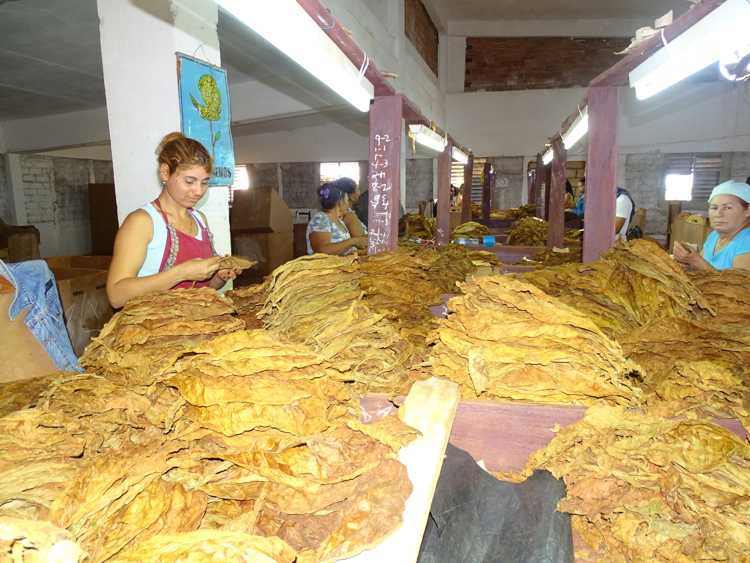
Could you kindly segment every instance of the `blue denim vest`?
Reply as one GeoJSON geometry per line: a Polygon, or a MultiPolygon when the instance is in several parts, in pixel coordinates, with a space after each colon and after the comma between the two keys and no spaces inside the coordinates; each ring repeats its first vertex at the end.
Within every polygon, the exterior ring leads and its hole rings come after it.
{"type": "Polygon", "coordinates": [[[30,308],[25,318],[25,324],[47,352],[59,370],[68,371],[82,371],[75,354],[64,322],[61,304],[54,275],[44,260],[36,260],[7,264],[0,260],[0,275],[9,280],[15,287],[15,294],[9,310],[10,319],[14,321],[23,310],[30,308]]]}

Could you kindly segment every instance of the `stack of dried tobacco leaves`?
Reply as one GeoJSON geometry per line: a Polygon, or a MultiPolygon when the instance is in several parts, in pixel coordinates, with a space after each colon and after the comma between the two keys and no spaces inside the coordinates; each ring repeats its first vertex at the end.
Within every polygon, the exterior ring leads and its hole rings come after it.
{"type": "Polygon", "coordinates": [[[404,238],[409,239],[414,239],[431,240],[435,238],[437,230],[436,219],[431,217],[426,217],[419,213],[412,212],[404,215],[399,222],[399,231],[404,238]]]}
{"type": "Polygon", "coordinates": [[[128,385],[96,375],[78,374],[54,382],[35,408],[18,411],[0,420],[0,549],[19,550],[58,542],[63,527],[94,561],[178,561],[181,557],[309,562],[346,558],[378,543],[399,525],[404,503],[411,490],[405,467],[396,460],[398,450],[415,436],[415,432],[392,416],[371,425],[360,424],[345,375],[305,345],[286,343],[267,330],[240,331],[197,344],[158,374],[150,386],[128,385]],[[47,537],[16,537],[6,544],[2,531],[7,517],[51,522],[47,537]]]}
{"type": "Polygon", "coordinates": [[[482,270],[492,272],[497,271],[501,265],[495,254],[485,251],[467,249],[464,245],[451,244],[432,248],[421,248],[416,250],[416,255],[428,263],[428,279],[444,293],[454,293],[458,291],[457,282],[464,282],[469,275],[482,270]]]}
{"type": "Polygon", "coordinates": [[[383,315],[398,326],[402,336],[425,349],[427,336],[435,329],[435,320],[428,307],[441,302],[442,290],[429,280],[430,261],[423,256],[402,250],[361,258],[360,266],[361,277],[360,285],[364,293],[364,301],[374,311],[383,315]]]}
{"type": "Polygon", "coordinates": [[[269,282],[269,289],[265,305],[259,315],[263,320],[267,329],[278,332],[284,338],[309,345],[327,360],[335,363],[340,370],[348,372],[350,380],[373,390],[402,392],[407,384],[406,373],[410,366],[421,361],[424,351],[402,336],[397,325],[387,319],[385,313],[376,313],[362,299],[361,279],[363,275],[359,268],[356,256],[342,257],[323,255],[313,255],[294,260],[275,270],[269,282]]]}
{"type": "Polygon", "coordinates": [[[109,378],[135,385],[149,385],[181,355],[200,342],[222,334],[230,333],[245,328],[244,322],[233,315],[235,311],[231,301],[209,288],[181,289],[150,294],[130,300],[123,309],[108,322],[97,337],[90,343],[80,361],[81,365],[89,371],[106,372],[109,378]]]}
{"type": "Polygon", "coordinates": [[[451,238],[455,239],[460,237],[469,238],[480,238],[485,235],[489,234],[489,230],[487,226],[473,221],[469,221],[460,225],[454,229],[451,238]]]}
{"type": "Polygon", "coordinates": [[[700,420],[670,420],[615,407],[590,407],[583,420],[560,431],[548,446],[532,455],[524,475],[528,477],[534,469],[546,469],[565,480],[567,494],[558,509],[572,514],[574,530],[589,547],[576,555],[587,560],[675,562],[702,561],[747,561],[750,548],[750,446],[728,430],[700,420]]]}
{"type": "Polygon", "coordinates": [[[450,317],[440,323],[438,334],[439,341],[432,352],[433,372],[462,384],[464,396],[523,400],[536,402],[591,404],[597,400],[621,404],[637,402],[639,397],[638,366],[626,360],[619,345],[604,335],[594,323],[581,313],[533,286],[507,276],[480,277],[461,286],[464,294],[449,301],[450,317]]]}
{"type": "Polygon", "coordinates": [[[655,243],[643,240],[636,240],[628,243],[619,243],[597,261],[586,265],[573,264],[543,269],[521,275],[521,279],[538,287],[548,294],[556,297],[585,314],[609,336],[618,336],[659,319],[686,318],[700,318],[711,313],[709,303],[687,277],[682,268],[655,243]]]}
{"type": "Polygon", "coordinates": [[[548,223],[542,219],[535,217],[524,217],[514,223],[508,232],[508,236],[507,245],[534,246],[545,246],[548,234],[548,223]]]}
{"type": "Polygon", "coordinates": [[[226,295],[232,302],[237,312],[237,317],[244,321],[247,329],[261,328],[264,323],[258,318],[258,314],[262,309],[265,302],[268,288],[266,284],[255,284],[248,286],[239,288],[227,292],[226,295]]]}
{"type": "Polygon", "coordinates": [[[700,291],[717,314],[717,322],[723,325],[730,324],[750,324],[750,272],[737,269],[730,269],[719,272],[715,271],[695,271],[688,274],[691,280],[700,291]]]}

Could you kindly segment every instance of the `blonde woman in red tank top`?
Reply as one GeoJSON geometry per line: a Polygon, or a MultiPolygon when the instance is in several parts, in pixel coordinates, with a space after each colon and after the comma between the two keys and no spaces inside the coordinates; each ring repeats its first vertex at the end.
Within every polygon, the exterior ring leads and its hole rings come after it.
{"type": "Polygon", "coordinates": [[[213,249],[212,237],[204,215],[193,209],[207,191],[212,169],[211,157],[199,142],[185,137],[180,133],[171,133],[164,137],[157,150],[162,191],[157,199],[150,204],[159,212],[151,215],[141,208],[128,215],[118,231],[107,281],[107,293],[113,307],[120,308],[131,298],[155,291],[184,287],[212,287],[218,289],[240,272],[229,269],[219,269],[220,258],[213,249]],[[158,271],[143,273],[142,268],[149,252],[157,252],[158,271]],[[155,232],[165,229],[167,234],[159,248],[154,248],[155,232]],[[164,221],[157,226],[154,221],[164,221]]]}

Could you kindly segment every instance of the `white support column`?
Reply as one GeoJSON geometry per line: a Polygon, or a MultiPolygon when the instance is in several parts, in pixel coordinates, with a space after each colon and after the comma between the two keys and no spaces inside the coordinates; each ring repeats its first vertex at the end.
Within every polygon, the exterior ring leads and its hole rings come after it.
{"type": "MultiPolygon", "coordinates": [[[[176,52],[185,53],[215,65],[220,65],[219,41],[217,33],[218,9],[216,3],[203,0],[97,0],[100,23],[101,46],[118,213],[120,223],[132,211],[155,198],[159,192],[155,150],[163,135],[180,129],[179,96],[176,69],[176,52]]],[[[229,225],[229,187],[213,187],[197,206],[206,214],[218,253],[231,253],[229,225]]]]}
{"type": "Polygon", "coordinates": [[[7,171],[10,188],[9,192],[12,196],[12,201],[9,202],[9,207],[12,214],[11,221],[17,225],[24,225],[28,224],[28,220],[26,212],[21,163],[21,155],[16,153],[8,153],[6,157],[7,171]]]}

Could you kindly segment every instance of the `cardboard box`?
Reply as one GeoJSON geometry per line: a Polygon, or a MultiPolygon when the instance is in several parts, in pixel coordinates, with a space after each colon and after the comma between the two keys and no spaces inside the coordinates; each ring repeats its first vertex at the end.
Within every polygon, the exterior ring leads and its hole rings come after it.
{"type": "Polygon", "coordinates": [[[101,329],[112,316],[114,312],[109,302],[106,292],[107,271],[102,269],[67,267],[63,265],[57,266],[53,264],[72,264],[85,263],[88,258],[103,259],[107,257],[57,257],[47,260],[56,278],[67,329],[76,355],[80,356],[92,338],[98,335],[101,329]]]}
{"type": "Polygon", "coordinates": [[[240,233],[232,235],[232,244],[233,252],[237,254],[259,262],[255,267],[244,272],[238,278],[237,287],[249,283],[256,283],[272,272],[276,268],[294,258],[294,236],[293,231],[283,233],[240,233]]]}
{"type": "Polygon", "coordinates": [[[672,222],[670,233],[670,248],[673,250],[675,242],[679,242],[697,251],[701,250],[706,239],[711,230],[706,218],[703,223],[688,221],[686,215],[680,215],[672,222]]]}
{"type": "Polygon", "coordinates": [[[292,232],[293,219],[290,209],[276,191],[269,187],[254,187],[247,190],[239,190],[234,192],[232,204],[230,211],[230,225],[232,230],[263,232],[292,232]]]}
{"type": "Polygon", "coordinates": [[[59,256],[46,258],[45,260],[51,268],[65,268],[84,269],[101,270],[108,271],[112,258],[111,256],[96,256],[59,256]]]}

